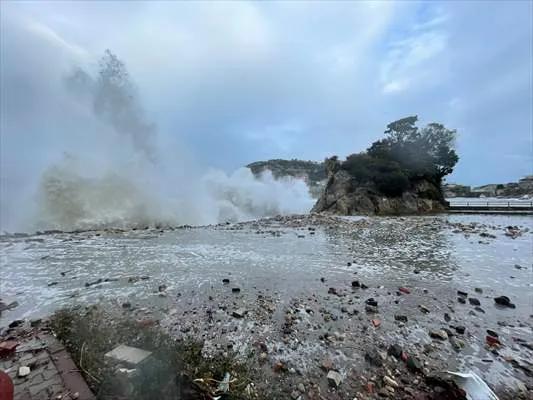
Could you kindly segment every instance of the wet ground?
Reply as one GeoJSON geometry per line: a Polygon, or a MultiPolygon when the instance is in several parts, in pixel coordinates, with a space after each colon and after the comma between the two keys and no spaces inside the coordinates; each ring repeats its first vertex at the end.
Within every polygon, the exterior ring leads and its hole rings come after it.
{"type": "MultiPolygon", "coordinates": [[[[206,340],[206,352],[220,351],[261,358],[265,370],[286,369],[287,381],[296,388],[300,382],[307,393],[314,384],[325,388],[327,368],[340,372],[344,382],[331,398],[363,398],[362,383],[375,378],[369,370],[368,354],[375,350],[382,359],[386,357],[380,351],[395,343],[418,358],[428,371],[456,370],[476,372],[494,388],[524,389],[524,385],[532,385],[533,300],[532,235],[533,222],[530,217],[510,216],[457,216],[358,219],[309,216],[280,218],[214,227],[149,230],[121,232],[105,231],[70,234],[63,233],[1,238],[1,296],[18,300],[19,306],[0,317],[0,327],[15,319],[41,317],[66,304],[111,299],[135,318],[156,320],[177,336],[192,336],[206,340]],[[515,308],[496,306],[494,297],[508,296],[515,308]],[[500,345],[487,346],[487,328],[497,334],[500,345]]],[[[402,370],[388,374],[400,381],[402,370]]]]}

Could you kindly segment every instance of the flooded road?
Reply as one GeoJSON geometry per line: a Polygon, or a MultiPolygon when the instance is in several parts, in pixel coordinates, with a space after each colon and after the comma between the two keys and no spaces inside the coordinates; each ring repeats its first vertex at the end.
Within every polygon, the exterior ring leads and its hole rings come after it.
{"type": "Polygon", "coordinates": [[[518,343],[533,341],[533,319],[532,218],[523,216],[455,216],[340,219],[310,216],[277,218],[225,226],[117,232],[62,233],[21,237],[2,237],[0,297],[18,300],[19,306],[0,317],[0,327],[17,318],[34,318],[48,315],[59,307],[75,302],[90,303],[107,299],[118,304],[132,303],[135,316],[152,312],[166,328],[178,335],[198,335],[220,350],[229,343],[245,352],[257,340],[268,340],[283,358],[311,371],[315,360],[328,353],[344,374],[363,363],[365,349],[383,342],[423,348],[432,342],[437,354],[430,357],[438,369],[452,368],[477,371],[493,385],[512,384],[511,378],[532,379],[520,369],[514,368],[485,347],[486,328],[498,331],[507,356],[520,360],[525,369],[533,368],[522,363],[532,359],[533,352],[518,343]],[[458,354],[449,343],[434,343],[428,330],[466,326],[465,348],[458,354]],[[379,303],[380,328],[374,330],[365,302],[369,297],[379,303]],[[516,305],[514,309],[496,307],[493,298],[506,295],[516,305]],[[324,339],[325,332],[342,336],[336,344],[324,339]],[[234,318],[232,311],[245,307],[247,318],[234,318]],[[468,293],[469,300],[464,304],[458,301],[457,290],[468,293]],[[520,234],[509,235],[506,226],[517,227],[520,234]],[[404,324],[395,320],[399,313],[410,321],[404,324]],[[409,295],[397,291],[399,287],[409,288],[409,295]],[[354,287],[354,281],[369,288],[354,287]],[[292,315],[289,330],[286,315],[292,315]]]}

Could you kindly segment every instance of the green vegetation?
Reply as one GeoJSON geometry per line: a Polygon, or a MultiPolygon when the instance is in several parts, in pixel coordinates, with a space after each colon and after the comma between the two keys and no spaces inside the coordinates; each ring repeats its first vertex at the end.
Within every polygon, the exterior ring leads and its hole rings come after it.
{"type": "Polygon", "coordinates": [[[218,382],[222,380],[226,372],[231,373],[230,391],[222,397],[228,400],[249,398],[246,389],[253,378],[250,366],[239,362],[228,356],[219,356],[208,359],[202,355],[203,343],[191,340],[177,341],[152,324],[140,324],[136,321],[123,316],[108,305],[86,307],[72,307],[57,311],[51,319],[52,328],[71,355],[99,400],[122,399],[136,400],[189,398],[194,399],[206,398],[202,395],[216,393],[218,382]],[[116,368],[106,362],[103,355],[120,344],[124,344],[153,352],[153,360],[146,368],[142,368],[138,376],[129,383],[118,374],[116,368]]]}
{"type": "Polygon", "coordinates": [[[373,143],[366,152],[350,155],[340,164],[340,168],[345,170],[353,176],[358,185],[372,187],[387,196],[399,196],[404,192],[415,187],[418,182],[429,182],[435,189],[427,189],[418,195],[422,197],[438,200],[442,200],[441,186],[443,177],[452,172],[458,160],[454,147],[456,131],[445,128],[441,123],[431,123],[422,128],[416,126],[418,116],[411,116],[389,123],[385,132],[386,137],[373,143]]]}
{"type": "Polygon", "coordinates": [[[286,176],[300,177],[303,176],[307,177],[310,185],[326,179],[324,164],[319,162],[298,160],[296,159],[289,160],[278,159],[254,162],[246,166],[251,169],[251,170],[254,175],[258,175],[269,169],[276,179],[286,176]]]}

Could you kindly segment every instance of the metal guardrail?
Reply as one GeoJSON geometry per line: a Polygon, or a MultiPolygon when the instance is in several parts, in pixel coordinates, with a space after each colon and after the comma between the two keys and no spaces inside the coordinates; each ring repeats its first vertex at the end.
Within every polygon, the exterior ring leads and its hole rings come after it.
{"type": "Polygon", "coordinates": [[[462,208],[466,207],[471,208],[481,207],[488,208],[524,208],[533,208],[533,201],[489,201],[485,202],[481,201],[473,201],[471,202],[468,201],[464,202],[449,202],[449,209],[458,208],[462,208]]]}

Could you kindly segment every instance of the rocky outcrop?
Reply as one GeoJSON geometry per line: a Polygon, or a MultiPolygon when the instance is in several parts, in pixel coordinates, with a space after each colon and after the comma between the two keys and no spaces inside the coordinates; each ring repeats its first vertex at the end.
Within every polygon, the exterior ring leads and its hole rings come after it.
{"type": "Polygon", "coordinates": [[[328,181],[312,212],[325,212],[343,215],[368,215],[377,214],[381,215],[400,214],[409,214],[439,212],[444,210],[445,206],[442,201],[434,200],[440,192],[436,187],[428,182],[423,181],[416,184],[413,190],[404,192],[401,197],[387,197],[368,186],[359,186],[353,176],[343,169],[339,169],[337,164],[333,161],[328,167],[328,181]]]}

